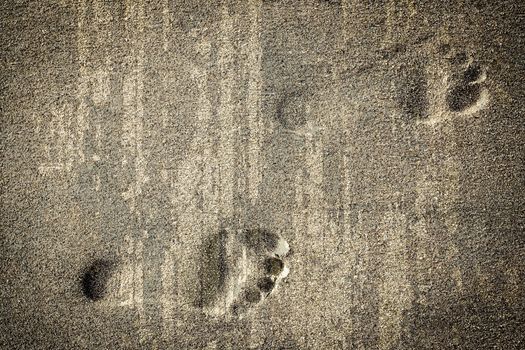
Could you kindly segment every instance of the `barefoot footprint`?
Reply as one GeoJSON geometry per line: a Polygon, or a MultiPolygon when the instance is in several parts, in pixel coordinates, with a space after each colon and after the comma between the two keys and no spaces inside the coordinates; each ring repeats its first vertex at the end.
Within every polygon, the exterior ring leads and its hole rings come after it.
{"type": "Polygon", "coordinates": [[[223,229],[217,236],[211,238],[204,249],[203,264],[201,279],[201,296],[197,303],[207,315],[214,316],[230,315],[241,317],[261,303],[275,291],[282,279],[288,275],[289,271],[284,259],[289,251],[289,245],[283,238],[276,234],[263,229],[243,229],[235,231],[223,229]]]}
{"type": "Polygon", "coordinates": [[[456,81],[449,90],[446,100],[449,110],[453,112],[465,114],[470,114],[484,108],[488,101],[488,94],[483,85],[486,78],[486,72],[476,63],[471,60],[468,64],[466,68],[459,77],[455,79],[456,81]]]}

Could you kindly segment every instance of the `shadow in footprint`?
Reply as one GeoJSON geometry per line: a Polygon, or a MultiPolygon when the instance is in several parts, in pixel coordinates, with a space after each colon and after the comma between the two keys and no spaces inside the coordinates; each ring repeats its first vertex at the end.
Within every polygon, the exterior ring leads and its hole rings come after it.
{"type": "Polygon", "coordinates": [[[83,274],[81,280],[81,289],[84,296],[91,301],[97,301],[103,299],[106,295],[108,282],[114,272],[116,264],[115,260],[97,259],[91,263],[83,274]]]}
{"type": "Polygon", "coordinates": [[[280,274],[283,271],[284,265],[283,261],[281,259],[273,257],[270,257],[265,260],[264,264],[266,273],[276,276],[280,274]]]}
{"type": "Polygon", "coordinates": [[[465,110],[475,104],[479,100],[481,93],[481,88],[479,84],[475,84],[473,85],[459,85],[454,87],[449,93],[447,97],[447,103],[450,110],[454,112],[460,112],[465,110]]]}
{"type": "Polygon", "coordinates": [[[481,67],[479,65],[473,64],[468,67],[463,74],[463,79],[464,83],[473,83],[475,82],[481,77],[482,73],[481,67]]]}
{"type": "Polygon", "coordinates": [[[226,244],[228,237],[228,233],[226,230],[222,230],[212,236],[204,243],[203,252],[201,259],[200,286],[200,291],[198,300],[196,302],[196,306],[202,308],[211,305],[217,298],[218,294],[224,291],[227,276],[229,269],[226,254],[227,256],[226,244]]]}
{"type": "Polygon", "coordinates": [[[453,112],[462,112],[477,104],[481,100],[482,91],[483,69],[477,64],[472,62],[464,71],[456,83],[449,89],[446,99],[447,107],[453,112]]]}
{"type": "Polygon", "coordinates": [[[262,278],[258,281],[257,286],[263,293],[268,294],[272,291],[275,286],[275,283],[272,278],[268,277],[263,277],[265,278],[262,278]]]}
{"type": "Polygon", "coordinates": [[[279,236],[269,231],[262,229],[246,229],[242,231],[240,239],[248,248],[254,251],[271,251],[277,248],[279,241],[279,236]]]}
{"type": "Polygon", "coordinates": [[[282,98],[277,102],[276,118],[283,127],[291,130],[295,130],[304,126],[307,122],[307,112],[306,103],[308,99],[304,91],[292,91],[290,92],[284,92],[282,98]]]}

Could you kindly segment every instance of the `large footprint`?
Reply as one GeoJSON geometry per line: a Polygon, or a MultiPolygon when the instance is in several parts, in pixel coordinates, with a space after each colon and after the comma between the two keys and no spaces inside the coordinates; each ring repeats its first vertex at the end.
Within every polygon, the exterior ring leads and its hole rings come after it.
{"type": "Polygon", "coordinates": [[[223,229],[206,243],[204,248],[201,275],[201,293],[197,304],[207,314],[211,316],[218,316],[229,315],[241,317],[265,300],[276,288],[282,279],[288,275],[289,269],[286,265],[284,259],[289,252],[289,245],[283,238],[276,234],[262,229],[245,229],[235,230],[223,229]]]}

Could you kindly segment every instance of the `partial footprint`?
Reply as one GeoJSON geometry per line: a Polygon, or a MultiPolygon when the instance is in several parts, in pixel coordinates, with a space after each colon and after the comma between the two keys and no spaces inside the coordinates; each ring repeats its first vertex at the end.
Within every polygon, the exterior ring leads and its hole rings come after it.
{"type": "Polygon", "coordinates": [[[447,94],[446,101],[449,111],[469,114],[485,107],[488,101],[488,91],[483,87],[483,83],[486,79],[486,75],[482,68],[477,64],[473,62],[470,62],[467,67],[455,80],[449,89],[447,94]]]}
{"type": "Polygon", "coordinates": [[[201,275],[201,291],[199,299],[196,303],[207,314],[213,316],[231,315],[241,317],[265,300],[268,296],[274,292],[281,280],[287,276],[289,272],[284,260],[289,251],[289,245],[283,238],[276,234],[262,229],[251,229],[231,230],[225,229],[209,239],[204,248],[201,275]]]}
{"type": "Polygon", "coordinates": [[[81,289],[84,296],[91,301],[99,301],[107,296],[110,282],[110,280],[114,274],[116,262],[112,260],[104,259],[97,259],[90,264],[83,273],[81,279],[81,289]]]}

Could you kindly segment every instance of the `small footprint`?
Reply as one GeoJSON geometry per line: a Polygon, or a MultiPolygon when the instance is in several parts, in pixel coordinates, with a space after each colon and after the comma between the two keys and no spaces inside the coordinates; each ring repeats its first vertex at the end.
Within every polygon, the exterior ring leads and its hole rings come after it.
{"type": "Polygon", "coordinates": [[[204,250],[201,280],[201,296],[197,303],[207,315],[213,316],[232,315],[240,318],[245,314],[259,305],[275,291],[282,279],[288,275],[289,271],[284,259],[289,251],[289,245],[282,237],[269,231],[261,229],[243,229],[235,231],[224,229],[208,241],[204,250]]]}
{"type": "Polygon", "coordinates": [[[490,94],[486,83],[487,75],[487,69],[464,50],[460,51],[454,50],[447,44],[443,44],[442,47],[446,47],[446,50],[440,50],[444,59],[448,61],[445,65],[445,69],[430,69],[430,85],[429,95],[430,109],[426,119],[416,121],[426,125],[436,125],[452,118],[468,116],[476,113],[484,109],[489,105],[490,99],[490,94]]]}
{"type": "Polygon", "coordinates": [[[478,64],[471,62],[463,72],[459,76],[454,79],[455,81],[449,89],[446,98],[446,102],[450,111],[455,112],[464,113],[476,111],[483,108],[488,100],[488,95],[486,91],[483,87],[483,84],[486,78],[486,74],[478,64]]]}
{"type": "Polygon", "coordinates": [[[304,91],[292,91],[290,92],[285,92],[277,104],[276,118],[282,126],[287,129],[294,130],[301,128],[307,123],[308,108],[305,102],[307,97],[304,91]]]}

